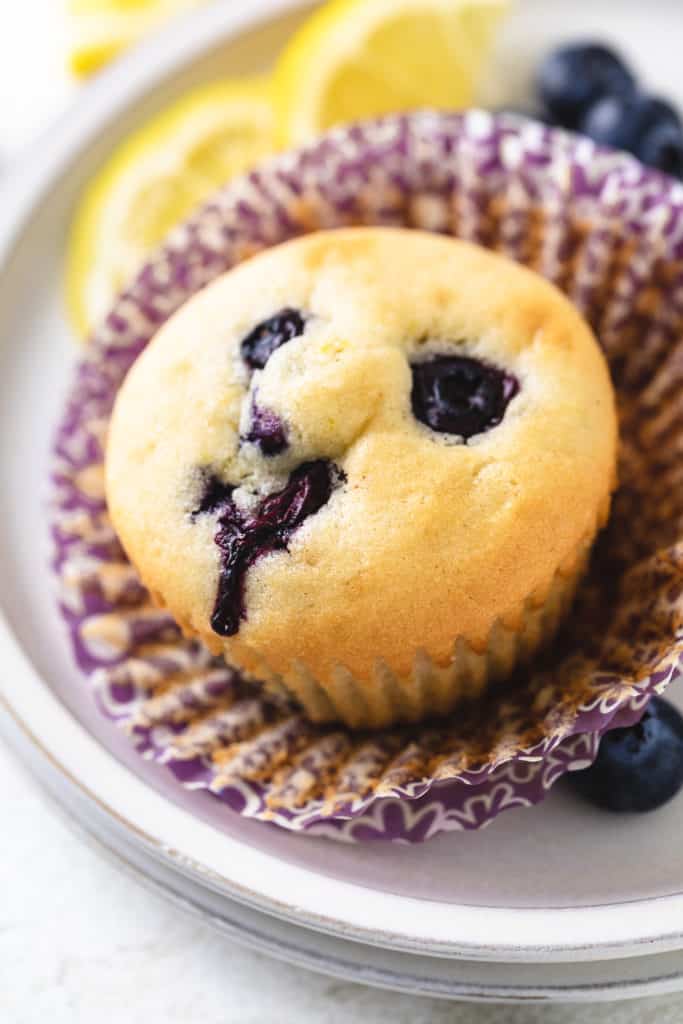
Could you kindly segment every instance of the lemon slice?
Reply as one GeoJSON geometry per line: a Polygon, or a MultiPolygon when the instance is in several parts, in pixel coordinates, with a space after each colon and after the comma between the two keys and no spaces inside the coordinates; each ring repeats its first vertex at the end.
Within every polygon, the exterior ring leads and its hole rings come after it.
{"type": "Polygon", "coordinates": [[[67,0],[68,26],[69,66],[75,74],[85,76],[96,71],[123,50],[136,42],[174,14],[197,5],[205,0],[67,0]]]}
{"type": "Polygon", "coordinates": [[[181,219],[218,187],[272,150],[273,121],[270,82],[265,77],[212,84],[194,91],[142,127],[116,150],[89,186],[76,213],[69,242],[67,260],[67,302],[74,325],[81,336],[88,334],[107,312],[115,295],[132,279],[149,253],[181,219]]]}
{"type": "Polygon", "coordinates": [[[427,106],[450,110],[470,105],[489,49],[495,27],[509,5],[507,0],[332,0],[313,14],[286,47],[277,66],[275,95],[278,141],[284,145],[304,143],[335,124],[372,116],[427,106]]]}

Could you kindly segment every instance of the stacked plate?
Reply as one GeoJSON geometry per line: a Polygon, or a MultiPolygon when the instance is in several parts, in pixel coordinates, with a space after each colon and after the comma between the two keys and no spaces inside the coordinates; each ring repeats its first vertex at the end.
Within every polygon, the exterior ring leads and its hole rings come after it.
{"type": "MultiPolygon", "coordinates": [[[[683,803],[680,798],[650,818],[616,818],[588,810],[560,786],[542,806],[507,813],[485,832],[448,834],[415,847],[383,843],[348,844],[292,834],[238,817],[205,794],[183,792],[162,768],[142,761],[96,711],[85,686],[79,685],[48,580],[50,551],[45,494],[51,440],[75,356],[60,301],[65,232],[77,193],[110,149],[148,115],[191,86],[226,74],[265,68],[306,7],[284,0],[225,1],[199,10],[101,77],[66,118],[41,140],[12,181],[3,203],[11,219],[0,241],[0,465],[5,507],[0,518],[0,699],[3,728],[55,799],[144,879],[235,938],[278,957],[339,976],[408,991],[474,999],[603,999],[683,988],[683,865],[679,853],[683,803]]],[[[675,49],[662,50],[661,40],[680,38],[683,13],[661,13],[677,24],[657,32],[635,5],[596,1],[579,14],[569,0],[552,6],[521,0],[500,44],[499,60],[505,68],[549,44],[572,22],[572,33],[637,39],[651,82],[665,82],[683,98],[683,83],[675,49]]]]}

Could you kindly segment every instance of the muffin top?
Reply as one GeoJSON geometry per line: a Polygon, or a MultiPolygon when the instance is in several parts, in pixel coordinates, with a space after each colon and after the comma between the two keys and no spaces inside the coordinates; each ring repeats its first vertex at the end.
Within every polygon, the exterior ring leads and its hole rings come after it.
{"type": "Polygon", "coordinates": [[[612,389],[604,359],[586,323],[557,289],[527,269],[472,244],[413,230],[354,228],[312,234],[261,253],[218,279],[184,306],[164,325],[130,370],[115,404],[107,448],[106,495],[115,528],[151,593],[182,625],[246,671],[269,679],[307,672],[323,682],[341,665],[357,679],[371,681],[384,664],[400,676],[408,673],[422,650],[439,664],[448,664],[457,637],[482,651],[496,621],[514,629],[529,601],[542,601],[558,571],[571,569],[605,515],[615,477],[617,430],[612,389]]]}

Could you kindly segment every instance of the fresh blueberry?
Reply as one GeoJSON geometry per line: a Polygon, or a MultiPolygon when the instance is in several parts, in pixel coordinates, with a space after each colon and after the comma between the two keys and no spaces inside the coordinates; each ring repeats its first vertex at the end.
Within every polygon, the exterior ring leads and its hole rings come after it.
{"type": "Polygon", "coordinates": [[[285,308],[257,325],[242,341],[240,347],[242,359],[252,369],[263,369],[273,352],[294,338],[303,334],[305,327],[305,319],[299,311],[291,308],[285,308]]]}
{"type": "Polygon", "coordinates": [[[615,729],[605,734],[601,741],[598,755],[592,766],[582,771],[570,773],[568,777],[578,792],[592,803],[607,810],[625,812],[641,812],[655,809],[671,799],[683,786],[683,718],[670,703],[658,697],[653,697],[640,721],[631,727],[615,729]]]}
{"type": "MultiPolygon", "coordinates": [[[[221,636],[235,635],[239,628],[240,620],[246,618],[244,594],[247,571],[257,560],[273,552],[286,550],[292,536],[305,520],[314,515],[328,502],[334,488],[344,480],[344,474],[334,465],[322,459],[303,464],[294,471],[283,489],[264,498],[252,513],[241,510],[232,499],[232,487],[223,484],[221,503],[205,511],[218,511],[218,527],[214,540],[222,553],[217,594],[211,619],[212,630],[221,636]]],[[[220,489],[214,478],[208,483],[212,501],[220,489]]]]}
{"type": "Polygon", "coordinates": [[[651,167],[656,168],[676,178],[683,179],[683,131],[680,126],[667,122],[655,126],[643,136],[637,149],[636,154],[642,162],[651,167]]]}
{"type": "Polygon", "coordinates": [[[635,90],[635,79],[620,56],[603,45],[591,42],[582,42],[562,46],[550,53],[541,64],[537,77],[537,89],[544,107],[552,121],[563,127],[572,129],[577,128],[584,112],[600,98],[606,95],[626,96],[635,90]]]}
{"type": "Polygon", "coordinates": [[[435,431],[457,435],[467,439],[498,424],[502,419],[509,402],[519,390],[519,383],[514,377],[495,367],[469,357],[459,356],[442,356],[412,364],[412,383],[411,402],[415,417],[435,431]]]}
{"type": "Polygon", "coordinates": [[[673,107],[661,98],[636,93],[625,96],[606,96],[588,109],[579,126],[582,132],[598,143],[624,150],[638,155],[644,140],[656,128],[667,125],[680,129],[680,119],[673,107]]]}

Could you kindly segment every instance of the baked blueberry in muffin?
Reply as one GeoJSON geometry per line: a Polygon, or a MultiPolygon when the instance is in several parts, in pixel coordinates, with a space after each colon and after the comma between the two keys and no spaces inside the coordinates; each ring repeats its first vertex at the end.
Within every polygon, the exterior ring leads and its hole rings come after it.
{"type": "Polygon", "coordinates": [[[606,519],[615,478],[617,431],[613,395],[604,359],[587,325],[560,292],[532,272],[477,246],[415,230],[356,228],[312,234],[260,254],[212,283],[167,322],[131,369],[115,405],[107,452],[107,495],[114,526],[154,598],[169,608],[181,626],[251,676],[293,694],[312,718],[370,727],[449,712],[463,696],[479,694],[492,679],[504,677],[552,636],[569,607],[597,531],[606,519]]]}

